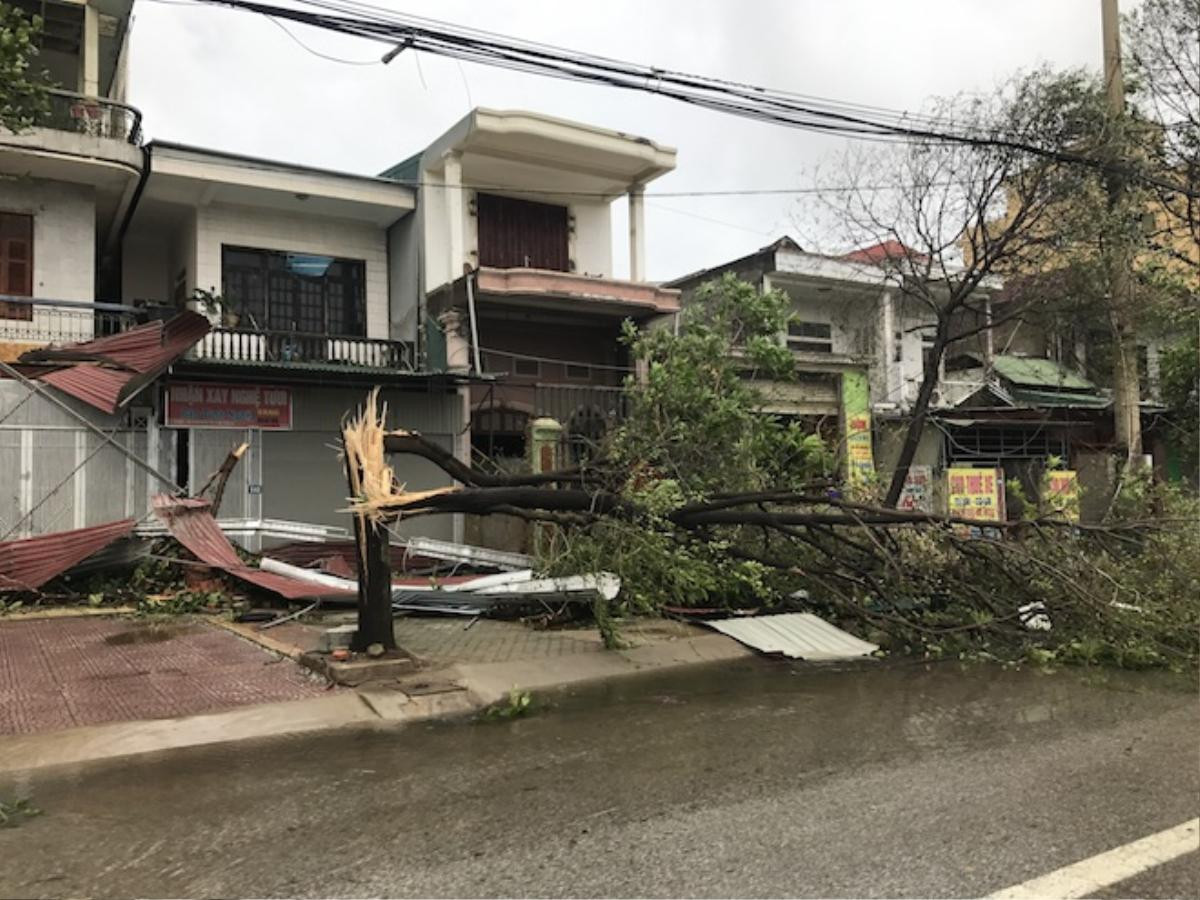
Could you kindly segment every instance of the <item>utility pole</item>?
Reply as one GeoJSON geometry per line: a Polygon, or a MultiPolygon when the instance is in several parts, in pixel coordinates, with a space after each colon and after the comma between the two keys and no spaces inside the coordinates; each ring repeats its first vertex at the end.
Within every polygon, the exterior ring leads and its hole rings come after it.
{"type": "Polygon", "coordinates": [[[1138,468],[1142,462],[1142,441],[1140,411],[1140,386],[1136,332],[1131,320],[1133,315],[1131,270],[1132,256],[1127,230],[1126,183],[1119,170],[1124,163],[1122,150],[1129,145],[1125,138],[1125,99],[1117,0],[1101,0],[1104,71],[1111,132],[1109,160],[1113,165],[1106,177],[1109,219],[1105,252],[1109,292],[1108,301],[1114,351],[1114,428],[1117,445],[1125,450],[1127,468],[1138,468]]]}

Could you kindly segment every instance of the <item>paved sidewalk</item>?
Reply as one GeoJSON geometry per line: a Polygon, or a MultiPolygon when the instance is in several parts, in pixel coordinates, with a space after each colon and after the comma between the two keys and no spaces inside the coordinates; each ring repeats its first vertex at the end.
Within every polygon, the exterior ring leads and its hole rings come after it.
{"type": "Polygon", "coordinates": [[[29,734],[111,722],[186,716],[256,704],[309,698],[326,694],[326,686],[295,665],[230,633],[198,622],[151,624],[136,619],[88,617],[0,622],[0,734],[29,734]]]}

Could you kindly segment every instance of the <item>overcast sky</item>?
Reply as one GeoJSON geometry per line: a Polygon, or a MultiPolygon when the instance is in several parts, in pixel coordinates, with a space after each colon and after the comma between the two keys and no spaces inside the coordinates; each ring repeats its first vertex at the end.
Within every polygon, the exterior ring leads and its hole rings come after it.
{"type": "MultiPolygon", "coordinates": [[[[678,169],[650,185],[647,192],[801,188],[833,180],[844,141],[713,113],[649,95],[495,70],[409,52],[382,67],[382,45],[287,24],[296,37],[321,53],[369,65],[348,65],[317,58],[264,17],[211,6],[137,0],[131,42],[131,102],[142,109],[151,137],[372,175],[424,147],[473,107],[523,108],[638,134],[678,149],[678,169]]],[[[583,3],[570,0],[370,0],[379,6],[640,63],[894,109],[919,110],[932,95],[990,91],[1009,74],[1043,65],[1100,68],[1100,0],[607,0],[583,3]]],[[[662,280],[735,258],[790,232],[809,249],[830,250],[834,235],[810,233],[803,196],[650,198],[647,205],[649,277],[662,280]]],[[[624,202],[614,209],[614,259],[618,276],[627,273],[624,202]]]]}

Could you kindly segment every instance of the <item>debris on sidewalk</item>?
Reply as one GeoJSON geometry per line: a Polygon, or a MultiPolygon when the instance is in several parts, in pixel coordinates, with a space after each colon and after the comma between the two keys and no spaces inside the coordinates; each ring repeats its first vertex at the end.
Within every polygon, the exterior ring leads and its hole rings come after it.
{"type": "Polygon", "coordinates": [[[409,538],[406,544],[407,552],[422,557],[478,566],[489,566],[503,570],[515,570],[529,568],[533,565],[533,559],[530,555],[437,540],[423,537],[409,538]]]}
{"type": "Polygon", "coordinates": [[[0,592],[17,591],[34,591],[51,579],[83,561],[131,532],[134,526],[133,518],[69,531],[45,534],[34,537],[0,543],[0,592]]]}
{"type": "Polygon", "coordinates": [[[783,655],[789,658],[813,661],[831,661],[852,659],[869,656],[879,650],[878,645],[863,641],[810,613],[788,613],[762,616],[748,616],[704,621],[704,624],[762,653],[783,655]]]}
{"type": "Polygon", "coordinates": [[[328,587],[252,567],[242,561],[211,515],[209,501],[191,498],[177,498],[160,493],[153,498],[154,513],[164,522],[174,538],[203,562],[220,569],[237,578],[278,594],[287,599],[305,599],[344,596],[351,593],[343,588],[328,587]]]}

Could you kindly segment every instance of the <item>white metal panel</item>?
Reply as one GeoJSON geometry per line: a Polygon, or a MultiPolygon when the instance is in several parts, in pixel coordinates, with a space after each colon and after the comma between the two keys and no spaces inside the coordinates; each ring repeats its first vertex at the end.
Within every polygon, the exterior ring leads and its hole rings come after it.
{"type": "Polygon", "coordinates": [[[828,661],[850,659],[867,656],[879,649],[877,645],[861,640],[810,613],[791,613],[765,616],[743,617],[709,621],[705,624],[761,652],[815,661],[828,661]]]}

